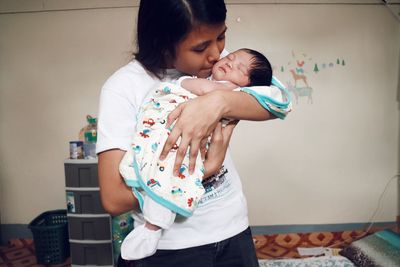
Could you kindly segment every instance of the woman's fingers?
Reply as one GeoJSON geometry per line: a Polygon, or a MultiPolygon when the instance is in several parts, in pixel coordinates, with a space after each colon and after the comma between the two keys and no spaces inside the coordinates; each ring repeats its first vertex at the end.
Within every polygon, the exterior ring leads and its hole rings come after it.
{"type": "MultiPolygon", "coordinates": [[[[179,175],[182,163],[189,148],[189,173],[192,174],[195,168],[197,156],[200,151],[203,160],[206,158],[208,154],[206,150],[206,146],[208,138],[204,138],[200,141],[192,136],[194,134],[181,136],[183,133],[179,126],[176,126],[172,131],[164,146],[163,150],[160,155],[160,160],[164,160],[171,149],[176,149],[174,166],[173,171],[175,176],[179,175]],[[181,138],[179,144],[177,144],[180,136],[181,138]]],[[[213,148],[210,154],[213,157],[221,153],[221,151],[224,155],[234,129],[239,121],[234,121],[227,124],[224,128],[220,122],[219,122],[214,130],[212,134],[210,147],[213,148]]]]}
{"type": "Polygon", "coordinates": [[[190,145],[189,152],[189,173],[192,174],[193,174],[195,167],[197,158],[200,148],[200,142],[202,141],[194,140],[193,140],[190,145]]]}
{"type": "Polygon", "coordinates": [[[159,158],[161,159],[159,160],[164,160],[167,156],[171,149],[177,146],[177,142],[179,137],[181,136],[182,132],[178,126],[176,127],[174,127],[170,133],[165,143],[162,151],[159,158]]]}
{"type": "MultiPolygon", "coordinates": [[[[160,155],[160,160],[164,160],[167,156],[170,151],[176,144],[178,140],[178,139],[182,134],[182,129],[178,126],[180,125],[175,125],[171,131],[167,140],[160,155]]],[[[171,125],[177,120],[181,113],[185,105],[185,103],[183,103],[179,105],[168,115],[167,120],[165,127],[166,128],[170,128],[171,125]]]]}
{"type": "Polygon", "coordinates": [[[166,128],[169,128],[172,124],[180,115],[184,107],[184,104],[186,103],[183,103],[179,105],[168,115],[167,119],[166,128]]]}
{"type": "Polygon", "coordinates": [[[211,144],[219,144],[221,143],[223,139],[222,130],[222,123],[220,122],[219,121],[212,135],[211,140],[211,144]]]}
{"type": "Polygon", "coordinates": [[[230,120],[228,124],[228,125],[232,125],[236,126],[240,121],[241,120],[230,120]]]}
{"type": "Polygon", "coordinates": [[[205,138],[200,142],[200,148],[201,158],[204,162],[206,154],[207,150],[207,146],[208,138],[209,137],[205,138]]]}
{"type": "Polygon", "coordinates": [[[206,170],[204,177],[208,177],[218,171],[225,157],[226,150],[227,144],[224,144],[223,139],[222,131],[222,127],[221,123],[218,123],[212,135],[210,142],[209,148],[206,155],[206,159],[204,162],[205,172],[206,170]]]}
{"type": "Polygon", "coordinates": [[[229,142],[232,135],[233,131],[237,124],[238,124],[239,120],[234,120],[236,121],[229,122],[222,130],[223,133],[222,133],[224,141],[225,142],[229,142]]]}
{"type": "Polygon", "coordinates": [[[180,143],[177,150],[175,154],[175,161],[173,170],[174,176],[178,176],[180,172],[180,169],[182,165],[183,160],[185,156],[189,146],[189,139],[184,136],[181,139],[180,143]]]}
{"type": "MultiPolygon", "coordinates": [[[[181,165],[190,145],[189,164],[189,171],[194,171],[197,156],[199,152],[201,140],[208,137],[214,130],[216,125],[221,118],[223,107],[222,103],[224,99],[218,94],[213,94],[212,93],[195,98],[179,105],[168,117],[166,127],[170,129],[173,124],[173,128],[164,146],[160,155],[161,160],[165,159],[172,148],[179,142],[179,147],[177,151],[174,166],[174,174],[179,173],[181,165]]],[[[218,136],[222,136],[220,132],[219,132],[218,136]]]]}

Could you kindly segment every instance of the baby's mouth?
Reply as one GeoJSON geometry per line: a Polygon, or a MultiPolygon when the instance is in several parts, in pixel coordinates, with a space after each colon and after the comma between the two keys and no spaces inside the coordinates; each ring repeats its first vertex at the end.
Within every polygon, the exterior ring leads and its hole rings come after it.
{"type": "Polygon", "coordinates": [[[224,66],[220,66],[219,69],[226,74],[227,72],[227,71],[224,66]]]}

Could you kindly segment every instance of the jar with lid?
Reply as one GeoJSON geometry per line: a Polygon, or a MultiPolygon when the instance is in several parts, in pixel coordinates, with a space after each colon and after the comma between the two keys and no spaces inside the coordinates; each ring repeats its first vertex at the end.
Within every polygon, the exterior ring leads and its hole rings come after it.
{"type": "Polygon", "coordinates": [[[85,126],[84,138],[84,142],[83,147],[84,145],[84,150],[85,158],[89,159],[94,158],[96,158],[96,152],[97,132],[97,119],[92,117],[88,114],[87,119],[88,124],[86,128],[85,126]]]}

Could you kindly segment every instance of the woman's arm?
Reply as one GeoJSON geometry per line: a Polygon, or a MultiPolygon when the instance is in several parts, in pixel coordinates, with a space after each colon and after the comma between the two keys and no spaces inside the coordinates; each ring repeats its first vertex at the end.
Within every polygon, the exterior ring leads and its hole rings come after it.
{"type": "Polygon", "coordinates": [[[198,96],[199,96],[218,90],[226,90],[226,91],[235,89],[235,88],[239,87],[230,82],[222,82],[212,81],[207,79],[201,78],[186,78],[181,81],[180,85],[185,89],[198,96]]]}
{"type": "Polygon", "coordinates": [[[218,122],[223,118],[229,118],[241,120],[250,120],[257,121],[273,119],[276,118],[263,108],[253,96],[243,92],[221,91],[216,91],[191,100],[180,105],[169,115],[167,127],[176,120],[175,124],[161,154],[160,159],[164,159],[172,147],[177,141],[180,136],[181,140],[176,155],[174,170],[176,176],[187,150],[190,146],[190,152],[189,171],[194,172],[195,161],[200,147],[201,140],[210,135],[214,130],[218,122]]]}
{"type": "Polygon", "coordinates": [[[119,164],[126,152],[118,149],[113,149],[102,152],[98,154],[98,169],[100,192],[102,203],[105,210],[112,215],[118,215],[131,210],[138,210],[138,202],[131,190],[124,182],[119,172],[119,164]]]}
{"type": "Polygon", "coordinates": [[[271,114],[271,113],[261,106],[259,102],[252,96],[246,93],[242,92],[215,92],[215,97],[220,104],[222,118],[229,118],[239,120],[262,121],[266,120],[275,119],[276,117],[271,114]]]}

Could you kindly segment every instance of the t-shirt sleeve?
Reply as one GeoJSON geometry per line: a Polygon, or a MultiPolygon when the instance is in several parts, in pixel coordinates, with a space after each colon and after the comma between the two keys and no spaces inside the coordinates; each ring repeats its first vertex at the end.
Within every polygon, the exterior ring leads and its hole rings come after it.
{"type": "Polygon", "coordinates": [[[103,87],[100,97],[98,128],[98,137],[96,147],[96,154],[111,149],[118,149],[126,151],[129,149],[136,126],[136,109],[135,104],[131,102],[124,96],[113,90],[108,89],[107,87],[103,87]]]}

